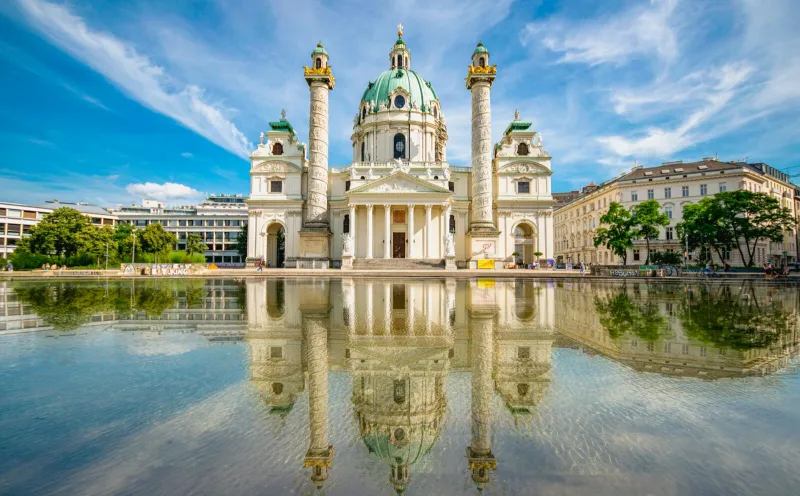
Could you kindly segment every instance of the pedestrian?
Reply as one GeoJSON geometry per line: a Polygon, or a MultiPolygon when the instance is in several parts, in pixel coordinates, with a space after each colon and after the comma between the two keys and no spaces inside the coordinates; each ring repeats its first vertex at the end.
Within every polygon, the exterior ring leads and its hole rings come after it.
{"type": "Polygon", "coordinates": [[[263,271],[263,262],[264,261],[260,260],[258,262],[258,267],[257,271],[263,271]]]}
{"type": "Polygon", "coordinates": [[[11,262],[9,261],[7,265],[6,270],[9,272],[13,271],[13,266],[11,262]]]}
{"type": "Polygon", "coordinates": [[[726,262],[727,261],[723,262],[723,272],[728,272],[730,267],[728,263],[726,262]]]}
{"type": "Polygon", "coordinates": [[[585,270],[585,266],[584,262],[580,262],[579,269],[580,267],[580,275],[583,276],[584,276],[585,270]]]}

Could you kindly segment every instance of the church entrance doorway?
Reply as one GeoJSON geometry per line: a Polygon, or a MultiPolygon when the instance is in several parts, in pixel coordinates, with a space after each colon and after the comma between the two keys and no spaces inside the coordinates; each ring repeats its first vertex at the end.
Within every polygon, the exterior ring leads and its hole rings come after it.
{"type": "Polygon", "coordinates": [[[406,251],[405,240],[406,234],[401,232],[396,232],[392,234],[392,248],[393,258],[406,258],[406,251]]]}

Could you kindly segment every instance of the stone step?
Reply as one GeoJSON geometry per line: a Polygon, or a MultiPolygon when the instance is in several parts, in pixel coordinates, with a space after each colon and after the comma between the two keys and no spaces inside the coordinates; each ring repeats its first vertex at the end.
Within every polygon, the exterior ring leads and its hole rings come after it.
{"type": "Polygon", "coordinates": [[[353,263],[353,269],[364,270],[444,270],[444,261],[441,259],[399,259],[355,259],[353,263]]]}

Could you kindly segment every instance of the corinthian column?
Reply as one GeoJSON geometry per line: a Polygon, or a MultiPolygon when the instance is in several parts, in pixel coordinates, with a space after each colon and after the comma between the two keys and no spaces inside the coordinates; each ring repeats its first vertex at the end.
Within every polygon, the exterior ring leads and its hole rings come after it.
{"type": "Polygon", "coordinates": [[[311,479],[320,489],[327,478],[335,448],[329,444],[328,423],[328,361],[327,344],[329,321],[328,284],[322,285],[315,285],[303,293],[307,297],[301,305],[302,326],[306,347],[306,359],[309,382],[309,412],[310,444],[304,460],[304,466],[312,468],[311,479]]]}

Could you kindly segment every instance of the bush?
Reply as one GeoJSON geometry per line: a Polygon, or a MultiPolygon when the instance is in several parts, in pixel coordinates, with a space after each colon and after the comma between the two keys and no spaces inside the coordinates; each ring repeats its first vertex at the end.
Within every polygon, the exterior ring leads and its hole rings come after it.
{"type": "Polygon", "coordinates": [[[189,256],[185,251],[181,250],[182,251],[172,251],[169,256],[170,263],[181,263],[185,264],[196,263],[205,263],[205,258],[203,254],[196,253],[189,256]]]}
{"type": "Polygon", "coordinates": [[[683,261],[682,254],[669,250],[662,252],[653,252],[650,256],[650,260],[652,264],[657,265],[680,265],[683,261]]]}
{"type": "Polygon", "coordinates": [[[34,254],[24,249],[19,248],[11,255],[10,260],[15,270],[27,270],[39,268],[45,263],[49,264],[56,263],[48,256],[44,255],[34,254]]]}

